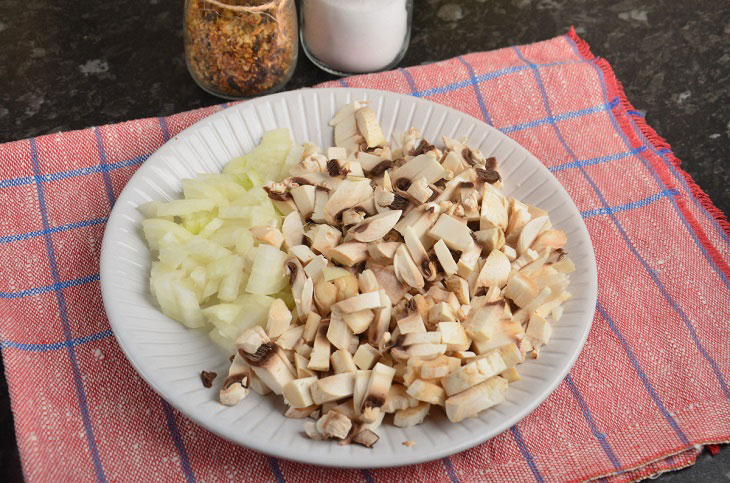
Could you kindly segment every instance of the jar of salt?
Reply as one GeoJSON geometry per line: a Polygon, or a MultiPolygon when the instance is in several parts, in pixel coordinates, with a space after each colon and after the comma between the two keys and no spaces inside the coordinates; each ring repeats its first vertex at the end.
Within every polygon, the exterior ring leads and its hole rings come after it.
{"type": "Polygon", "coordinates": [[[409,45],[413,4],[413,0],[301,0],[301,28],[300,32],[303,50],[313,63],[324,70],[337,75],[344,75],[385,70],[395,66],[403,57],[409,45]]]}

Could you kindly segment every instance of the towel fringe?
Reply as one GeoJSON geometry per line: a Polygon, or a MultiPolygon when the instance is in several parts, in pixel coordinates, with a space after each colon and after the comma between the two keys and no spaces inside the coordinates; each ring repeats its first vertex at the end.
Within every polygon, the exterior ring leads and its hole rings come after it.
{"type": "MultiPolygon", "coordinates": [[[[725,234],[730,237],[730,223],[724,213],[714,205],[711,199],[685,170],[681,168],[681,162],[674,154],[669,143],[647,124],[643,118],[635,117],[633,120],[641,132],[658,151],[665,151],[665,155],[687,183],[693,196],[697,198],[702,206],[717,222],[725,234]]],[[[616,93],[624,110],[628,111],[636,109],[628,99],[622,85],[615,75],[612,68],[606,60],[593,54],[587,42],[578,36],[575,30],[572,26],[568,33],[569,38],[575,43],[581,56],[588,60],[593,62],[602,70],[607,83],[607,87],[616,93]]],[[[699,229],[698,223],[694,220],[689,220],[695,229],[699,229]]]]}

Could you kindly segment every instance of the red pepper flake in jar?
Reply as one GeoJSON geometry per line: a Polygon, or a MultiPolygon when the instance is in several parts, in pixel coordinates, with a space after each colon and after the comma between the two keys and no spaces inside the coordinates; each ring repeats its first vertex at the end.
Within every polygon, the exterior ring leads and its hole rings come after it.
{"type": "Polygon", "coordinates": [[[279,90],[290,78],[296,65],[298,45],[296,9],[293,0],[185,0],[185,54],[188,68],[193,78],[204,90],[221,97],[235,99],[255,96],[279,90]]]}

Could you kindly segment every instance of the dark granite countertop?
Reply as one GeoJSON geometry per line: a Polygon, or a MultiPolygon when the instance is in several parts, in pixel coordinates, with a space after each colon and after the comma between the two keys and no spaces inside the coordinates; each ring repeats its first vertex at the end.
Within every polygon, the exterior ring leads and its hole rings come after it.
{"type": "MultiPolygon", "coordinates": [[[[470,51],[480,51],[543,40],[566,32],[571,24],[590,44],[595,54],[608,58],[634,106],[646,114],[647,122],[671,143],[683,166],[725,214],[730,211],[730,70],[730,1],[633,0],[416,0],[411,47],[400,65],[409,66],[448,58],[470,51]]],[[[223,102],[199,89],[188,75],[182,53],[182,2],[158,0],[132,0],[125,2],[22,0],[0,1],[0,142],[143,117],[163,115],[223,102]]],[[[5,382],[0,383],[0,481],[22,480],[5,382]]],[[[730,450],[724,449],[717,457],[701,456],[694,467],[660,477],[668,481],[718,481],[730,479],[730,450]]],[[[334,78],[315,68],[302,53],[289,89],[303,87],[334,78]]]]}

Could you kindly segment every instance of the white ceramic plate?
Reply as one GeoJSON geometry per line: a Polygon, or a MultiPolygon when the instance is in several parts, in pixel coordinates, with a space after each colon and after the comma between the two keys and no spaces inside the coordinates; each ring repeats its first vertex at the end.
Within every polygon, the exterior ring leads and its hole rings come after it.
{"type": "Polygon", "coordinates": [[[533,155],[501,132],[459,111],[414,97],[374,90],[333,88],[294,91],[267,96],[223,110],[191,126],[164,145],[141,166],[120,195],[107,224],[101,254],[101,285],[106,311],[117,340],[134,367],[156,392],[196,423],[231,441],[281,458],[322,465],[360,468],[407,465],[440,458],[470,448],[500,433],[526,416],[554,390],[574,363],[586,339],[593,319],[597,290],[596,264],[590,238],[576,206],[558,181],[533,155]],[[326,124],[340,106],[355,99],[369,99],[387,137],[413,126],[419,129],[427,139],[437,143],[443,134],[453,137],[468,135],[471,145],[498,159],[507,194],[549,211],[553,224],[568,233],[567,249],[577,268],[569,286],[574,297],[566,303],[563,319],[555,326],[550,344],[540,351],[540,358],[520,365],[521,381],[510,384],[506,401],[461,424],[452,424],[443,416],[430,416],[425,423],[405,430],[385,423],[378,431],[382,439],[371,450],[358,445],[340,446],[335,443],[309,440],[302,434],[303,421],[283,417],[285,408],[279,397],[251,394],[234,408],[217,403],[217,390],[203,388],[199,374],[204,369],[226,374],[229,358],[201,331],[190,330],[163,315],[150,299],[148,281],[151,259],[141,233],[138,205],[151,200],[165,200],[181,197],[181,179],[205,172],[219,172],[228,160],[251,150],[259,141],[264,130],[288,126],[296,142],[312,141],[322,146],[332,145],[332,129],[326,124]],[[400,444],[407,439],[417,443],[409,449],[400,444]]]}

